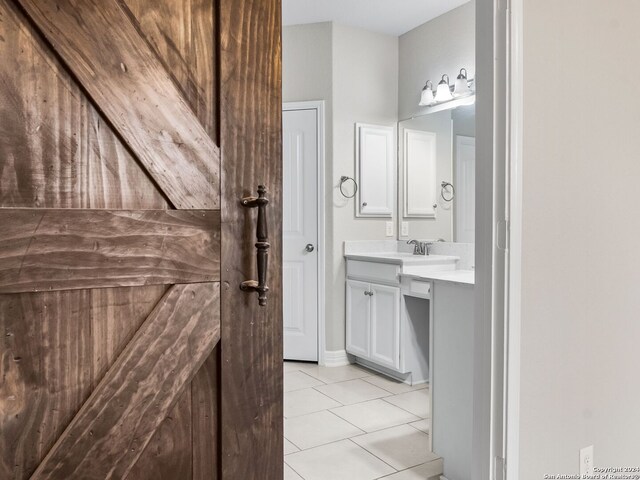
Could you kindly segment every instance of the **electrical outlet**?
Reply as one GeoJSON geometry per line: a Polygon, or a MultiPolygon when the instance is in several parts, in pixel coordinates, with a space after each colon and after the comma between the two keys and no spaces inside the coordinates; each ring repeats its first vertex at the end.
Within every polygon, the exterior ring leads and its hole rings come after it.
{"type": "Polygon", "coordinates": [[[409,223],[404,221],[402,222],[401,223],[401,236],[408,236],[409,234],[409,223]]]}
{"type": "Polygon", "coordinates": [[[594,475],[594,465],[593,461],[594,455],[594,447],[595,446],[591,445],[580,450],[580,475],[594,475]]]}
{"type": "Polygon", "coordinates": [[[387,222],[386,223],[386,235],[387,237],[391,237],[394,235],[393,222],[389,221],[387,222]]]}

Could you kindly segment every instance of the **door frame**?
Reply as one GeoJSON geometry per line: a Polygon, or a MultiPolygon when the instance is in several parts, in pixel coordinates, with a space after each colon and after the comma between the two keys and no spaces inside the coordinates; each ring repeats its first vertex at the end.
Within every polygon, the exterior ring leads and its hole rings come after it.
{"type": "Polygon", "coordinates": [[[510,304],[510,263],[514,254],[510,250],[510,197],[513,193],[510,177],[512,173],[509,154],[511,135],[509,130],[511,99],[516,92],[510,90],[512,80],[509,76],[512,27],[510,23],[512,0],[476,0],[476,56],[478,92],[476,106],[476,306],[475,354],[474,415],[472,472],[474,480],[505,480],[507,462],[511,467],[514,460],[511,449],[507,460],[507,433],[508,375],[508,356],[511,352],[508,340],[511,335],[507,315],[510,304]]]}
{"type": "Polygon", "coordinates": [[[505,417],[505,451],[509,459],[506,466],[505,478],[516,480],[519,476],[520,412],[521,309],[522,239],[523,165],[523,84],[524,80],[523,61],[523,27],[524,7],[523,0],[510,0],[509,11],[509,30],[507,34],[509,66],[507,77],[509,109],[505,127],[508,137],[507,159],[509,171],[508,183],[509,241],[506,326],[507,330],[506,342],[505,403],[504,413],[505,417]]]}
{"type": "Polygon", "coordinates": [[[325,236],[325,205],[324,201],[325,183],[325,100],[314,100],[313,101],[283,102],[282,108],[283,112],[290,111],[315,110],[317,122],[317,137],[318,141],[317,148],[317,220],[317,267],[318,303],[317,308],[318,328],[318,364],[324,366],[326,362],[326,340],[325,293],[326,289],[325,280],[326,273],[325,236]]]}

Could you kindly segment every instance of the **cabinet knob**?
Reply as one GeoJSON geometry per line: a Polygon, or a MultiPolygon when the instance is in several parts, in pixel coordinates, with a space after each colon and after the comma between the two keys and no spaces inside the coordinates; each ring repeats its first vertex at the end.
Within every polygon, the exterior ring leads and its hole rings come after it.
{"type": "Polygon", "coordinates": [[[369,204],[367,202],[363,202],[362,205],[364,207],[365,207],[369,204]]]}
{"type": "Polygon", "coordinates": [[[364,291],[364,295],[369,296],[373,296],[373,292],[371,291],[364,291]]]}

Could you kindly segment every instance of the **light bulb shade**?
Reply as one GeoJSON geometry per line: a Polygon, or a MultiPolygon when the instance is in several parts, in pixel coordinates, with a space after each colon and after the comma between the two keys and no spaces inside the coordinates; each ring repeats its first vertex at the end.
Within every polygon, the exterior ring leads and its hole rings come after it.
{"type": "Polygon", "coordinates": [[[457,77],[455,84],[453,96],[457,97],[469,95],[471,92],[468,81],[467,76],[467,72],[464,68],[460,70],[460,74],[457,77]]]}
{"type": "Polygon", "coordinates": [[[434,93],[433,93],[431,81],[428,81],[422,91],[419,106],[428,106],[434,103],[435,99],[434,98],[434,93]]]}
{"type": "Polygon", "coordinates": [[[451,100],[453,97],[450,90],[449,81],[449,77],[445,74],[442,78],[438,85],[435,97],[436,102],[441,102],[451,100]],[[446,76],[446,81],[445,79],[446,76]]]}

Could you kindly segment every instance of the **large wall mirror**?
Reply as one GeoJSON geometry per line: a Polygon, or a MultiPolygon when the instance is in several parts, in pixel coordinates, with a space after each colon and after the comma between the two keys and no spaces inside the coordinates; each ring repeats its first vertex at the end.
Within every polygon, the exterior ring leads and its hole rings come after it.
{"type": "Polygon", "coordinates": [[[470,105],[414,117],[398,123],[398,217],[399,239],[440,240],[474,244],[475,238],[475,105],[470,105]]]}

